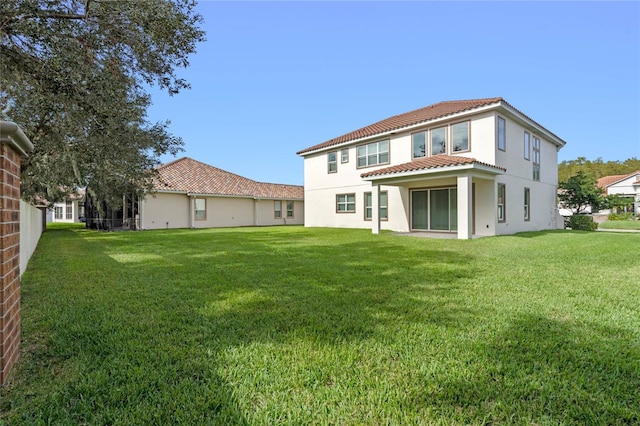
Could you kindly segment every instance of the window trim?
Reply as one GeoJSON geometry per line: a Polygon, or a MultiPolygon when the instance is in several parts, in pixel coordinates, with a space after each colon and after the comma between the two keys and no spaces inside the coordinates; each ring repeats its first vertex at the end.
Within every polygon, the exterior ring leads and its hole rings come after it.
{"type": "Polygon", "coordinates": [[[451,154],[455,154],[469,152],[471,151],[471,137],[470,124],[470,120],[464,120],[466,121],[462,121],[450,124],[451,142],[451,154]],[[454,136],[453,127],[460,124],[464,123],[468,124],[467,125],[467,149],[465,150],[455,151],[454,148],[454,136]]]}
{"type": "Polygon", "coordinates": [[[68,200],[65,203],[65,220],[73,220],[73,202],[68,200]]]}
{"type": "Polygon", "coordinates": [[[356,168],[360,169],[382,165],[390,164],[390,139],[384,139],[376,141],[359,145],[356,148],[356,168]],[[374,144],[378,145],[383,142],[387,143],[387,162],[379,162],[380,154],[380,150],[378,149],[376,154],[378,162],[374,164],[368,164],[368,158],[370,154],[368,152],[368,147],[374,144]],[[366,164],[361,166],[359,161],[361,157],[359,156],[358,152],[360,147],[366,147],[367,152],[366,152],[364,157],[366,161],[366,164]]]}
{"type": "Polygon", "coordinates": [[[530,188],[526,187],[525,186],[523,195],[524,197],[524,219],[526,222],[530,221],[530,207],[531,201],[530,192],[530,188]]]}
{"type": "Polygon", "coordinates": [[[528,161],[530,161],[531,153],[531,136],[529,132],[525,131],[524,132],[524,137],[523,141],[524,147],[524,159],[528,161]]]}
{"type": "Polygon", "coordinates": [[[541,142],[540,138],[533,134],[532,155],[532,180],[539,182],[541,179],[541,142]]]}
{"type": "Polygon", "coordinates": [[[274,200],[274,219],[281,219],[282,217],[282,201],[280,200],[274,200]]]}
{"type": "Polygon", "coordinates": [[[289,219],[294,219],[295,203],[296,202],[289,200],[287,201],[286,202],[286,218],[289,219]],[[289,209],[289,204],[292,207],[290,208],[289,209]]]}
{"type": "Polygon", "coordinates": [[[506,183],[497,183],[497,215],[498,223],[505,223],[506,221],[507,213],[506,209],[507,205],[506,194],[506,183]],[[500,190],[502,187],[503,199],[501,204],[500,200],[500,190]],[[502,217],[500,216],[502,212],[502,217]]]}
{"type": "Polygon", "coordinates": [[[352,214],[356,212],[356,200],[355,193],[342,193],[340,194],[336,194],[336,213],[341,214],[352,214]],[[339,210],[339,204],[344,204],[346,209],[350,204],[353,204],[353,210],[339,210]],[[347,197],[344,201],[340,201],[339,197],[347,197]],[[349,202],[348,196],[353,197],[353,201],[349,202]]]}
{"type": "Polygon", "coordinates": [[[197,197],[195,198],[194,199],[194,220],[197,221],[206,221],[207,219],[207,198],[197,197]],[[202,200],[204,203],[204,210],[200,210],[200,211],[204,211],[204,217],[198,217],[198,200],[202,200]]]}
{"type": "Polygon", "coordinates": [[[331,151],[327,153],[327,173],[331,174],[332,173],[337,173],[338,169],[337,152],[338,151],[331,151]],[[332,162],[331,158],[332,154],[334,156],[334,160],[332,162]],[[334,169],[332,171],[332,164],[334,165],[334,169]]]}
{"type": "MultiPolygon", "coordinates": [[[[371,202],[372,200],[372,191],[368,191],[363,193],[363,200],[364,210],[363,217],[365,221],[372,221],[372,214],[373,210],[372,206],[373,202],[369,207],[367,204],[367,195],[371,196],[371,202]],[[367,211],[371,211],[371,217],[367,217],[367,211]]],[[[378,195],[386,194],[387,198],[387,203],[384,207],[387,211],[387,217],[383,218],[379,215],[379,221],[388,221],[388,191],[380,191],[378,195]]],[[[383,206],[378,202],[379,212],[383,206]]]]}
{"type": "Polygon", "coordinates": [[[497,116],[496,125],[496,139],[497,149],[501,151],[506,152],[506,119],[500,116],[497,116]],[[503,125],[503,136],[501,141],[500,129],[501,125],[500,127],[501,122],[503,125]]]}
{"type": "Polygon", "coordinates": [[[424,158],[427,157],[427,148],[429,145],[428,140],[429,142],[429,136],[428,138],[429,130],[424,130],[422,131],[416,132],[411,134],[411,153],[412,159],[420,158],[424,158]],[[420,156],[416,156],[414,155],[415,151],[414,144],[414,136],[419,134],[423,134],[424,136],[424,155],[420,156]]]}
{"type": "Polygon", "coordinates": [[[442,126],[441,126],[429,129],[429,156],[443,155],[447,155],[448,153],[448,131],[449,125],[444,125],[442,126]],[[433,137],[432,133],[436,130],[441,130],[439,129],[444,129],[444,152],[439,153],[435,154],[433,152],[433,137]]]}
{"type": "Polygon", "coordinates": [[[347,148],[341,149],[341,153],[340,151],[341,157],[341,164],[344,164],[349,162],[349,149],[347,148]]]}

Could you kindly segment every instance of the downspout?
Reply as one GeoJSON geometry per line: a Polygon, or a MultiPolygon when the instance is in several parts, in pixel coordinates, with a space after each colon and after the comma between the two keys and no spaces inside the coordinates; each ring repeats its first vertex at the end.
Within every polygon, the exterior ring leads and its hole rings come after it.
{"type": "Polygon", "coordinates": [[[195,228],[195,195],[188,195],[189,199],[189,225],[191,229],[195,228]]]}

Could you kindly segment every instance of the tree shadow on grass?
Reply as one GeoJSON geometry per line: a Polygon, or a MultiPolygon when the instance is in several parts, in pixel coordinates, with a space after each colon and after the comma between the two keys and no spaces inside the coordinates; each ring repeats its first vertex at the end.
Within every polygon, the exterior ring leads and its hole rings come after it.
{"type": "Polygon", "coordinates": [[[436,381],[437,385],[432,393],[410,395],[408,403],[427,411],[436,412],[456,422],[479,424],[637,424],[640,420],[640,343],[631,332],[607,327],[551,319],[533,315],[523,315],[490,342],[477,344],[473,349],[473,358],[467,361],[464,377],[456,376],[456,371],[444,372],[436,377],[421,376],[422,381],[436,381]]]}

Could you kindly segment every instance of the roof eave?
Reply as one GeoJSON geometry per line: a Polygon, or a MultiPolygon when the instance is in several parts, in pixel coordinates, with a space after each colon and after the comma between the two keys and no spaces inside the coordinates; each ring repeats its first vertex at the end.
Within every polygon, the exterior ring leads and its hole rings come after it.
{"type": "Polygon", "coordinates": [[[375,181],[393,178],[398,178],[415,177],[423,175],[428,175],[442,173],[451,173],[475,171],[481,172],[485,174],[489,174],[496,175],[505,173],[506,172],[502,169],[478,163],[472,163],[449,166],[445,166],[421,169],[404,172],[394,172],[377,175],[362,177],[363,180],[372,182],[375,181]]]}
{"type": "Polygon", "coordinates": [[[497,108],[501,105],[501,101],[497,101],[497,102],[485,105],[479,107],[450,114],[423,121],[407,126],[397,128],[367,136],[350,140],[332,145],[311,150],[302,150],[297,152],[297,155],[303,157],[320,152],[333,150],[341,148],[341,147],[364,142],[403,132],[409,131],[429,125],[436,124],[440,122],[453,120],[470,116],[480,113],[490,111],[497,108]]]}

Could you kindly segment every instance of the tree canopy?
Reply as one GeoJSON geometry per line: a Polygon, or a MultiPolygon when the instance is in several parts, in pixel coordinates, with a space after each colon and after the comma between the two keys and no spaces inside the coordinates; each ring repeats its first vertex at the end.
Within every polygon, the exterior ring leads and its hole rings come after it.
{"type": "Polygon", "coordinates": [[[117,204],[124,193],[149,189],[161,155],[168,153],[174,155],[182,149],[183,141],[167,132],[169,121],[150,123],[145,113],[152,102],[146,89],[154,85],[173,95],[190,86],[176,72],[188,66],[188,57],[195,52],[197,43],[205,40],[200,26],[202,19],[194,10],[195,2],[190,0],[113,1],[109,0],[3,0],[0,4],[0,107],[3,117],[19,124],[35,146],[35,151],[22,163],[22,192],[26,199],[43,198],[49,201],[57,201],[75,188],[85,187],[97,197],[117,204]]]}
{"type": "Polygon", "coordinates": [[[588,207],[592,207],[592,211],[596,211],[605,203],[604,190],[596,186],[596,179],[592,176],[587,174],[582,171],[578,171],[577,173],[566,180],[559,183],[558,198],[564,205],[575,213],[579,213],[586,212],[588,207]]]}
{"type": "Polygon", "coordinates": [[[601,157],[594,160],[589,160],[585,157],[579,157],[575,160],[563,161],[558,165],[558,177],[559,181],[565,181],[570,177],[574,175],[579,171],[598,179],[604,176],[628,174],[640,170],[640,159],[633,157],[623,161],[603,161],[601,157]]]}

